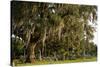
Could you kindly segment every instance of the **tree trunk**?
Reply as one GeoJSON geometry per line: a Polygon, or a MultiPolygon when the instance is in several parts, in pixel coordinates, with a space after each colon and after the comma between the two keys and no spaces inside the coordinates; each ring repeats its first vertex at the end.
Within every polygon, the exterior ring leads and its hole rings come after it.
{"type": "Polygon", "coordinates": [[[45,54],[45,53],[46,47],[45,49],[46,45],[45,43],[47,31],[46,26],[45,28],[43,38],[42,42],[43,46],[42,51],[42,56],[46,55],[45,54]]]}
{"type": "Polygon", "coordinates": [[[25,42],[24,55],[25,59],[26,57],[26,62],[30,62],[29,57],[29,50],[30,52],[29,48],[30,50],[30,45],[29,45],[31,37],[31,31],[27,31],[26,38],[27,40],[25,42]]]}
{"type": "MultiPolygon", "coordinates": [[[[26,62],[31,62],[31,60],[30,60],[30,52],[31,52],[30,50],[31,50],[32,48],[31,48],[32,46],[31,46],[32,44],[30,44],[30,40],[31,40],[31,34],[34,34],[35,26],[32,28],[32,30],[29,30],[29,31],[28,30],[26,36],[27,41],[25,42],[24,56],[26,58],[26,62]],[[31,32],[33,32],[31,33],[31,32]]],[[[34,45],[34,49],[36,45],[34,45]]],[[[33,50],[33,53],[34,53],[34,50],[33,50]]]]}
{"type": "Polygon", "coordinates": [[[41,61],[42,60],[41,51],[40,49],[39,51],[39,60],[41,61]]]}
{"type": "Polygon", "coordinates": [[[30,43],[26,51],[27,51],[27,57],[26,62],[34,63],[35,61],[35,50],[36,46],[39,41],[39,40],[35,43],[30,43]]]}
{"type": "Polygon", "coordinates": [[[61,39],[61,35],[62,29],[64,26],[63,20],[62,20],[59,25],[58,29],[58,33],[59,41],[61,39]]]}
{"type": "Polygon", "coordinates": [[[63,55],[63,60],[65,60],[65,55],[63,55]]]}
{"type": "Polygon", "coordinates": [[[30,50],[30,54],[29,59],[30,57],[30,62],[33,63],[35,62],[35,51],[36,43],[34,44],[35,43],[31,43],[30,50]]]}

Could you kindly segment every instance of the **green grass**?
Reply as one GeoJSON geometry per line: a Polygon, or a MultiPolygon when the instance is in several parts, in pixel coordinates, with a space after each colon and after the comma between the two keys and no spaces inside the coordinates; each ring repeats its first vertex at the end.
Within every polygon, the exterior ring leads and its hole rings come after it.
{"type": "Polygon", "coordinates": [[[70,63],[83,62],[89,62],[96,61],[98,59],[95,57],[91,58],[82,58],[74,60],[70,60],[58,61],[44,61],[46,60],[42,61],[36,61],[33,63],[26,63],[20,64],[16,64],[16,66],[27,66],[38,65],[51,64],[59,64],[70,63]]]}

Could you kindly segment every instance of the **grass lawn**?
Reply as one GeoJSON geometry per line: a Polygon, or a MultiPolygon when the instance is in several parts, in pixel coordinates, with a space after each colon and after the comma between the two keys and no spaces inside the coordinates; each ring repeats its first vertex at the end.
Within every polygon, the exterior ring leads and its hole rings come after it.
{"type": "Polygon", "coordinates": [[[57,64],[70,63],[83,62],[89,62],[96,61],[98,59],[95,57],[91,58],[82,58],[74,60],[70,60],[58,61],[44,61],[46,60],[42,61],[36,61],[33,63],[26,63],[20,64],[16,64],[16,66],[27,66],[38,65],[51,64],[57,64]]]}

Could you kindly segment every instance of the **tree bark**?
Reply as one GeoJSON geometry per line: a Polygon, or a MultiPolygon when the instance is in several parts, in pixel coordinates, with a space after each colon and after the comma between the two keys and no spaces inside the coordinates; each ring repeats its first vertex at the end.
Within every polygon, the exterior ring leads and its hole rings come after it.
{"type": "Polygon", "coordinates": [[[58,28],[58,32],[59,40],[61,39],[61,35],[62,29],[64,26],[63,19],[60,23],[58,28]]]}
{"type": "Polygon", "coordinates": [[[39,60],[41,61],[42,60],[41,51],[40,49],[39,51],[39,60]]]}
{"type": "Polygon", "coordinates": [[[45,43],[47,31],[46,26],[45,28],[43,38],[42,42],[43,46],[42,51],[42,56],[46,55],[45,54],[46,47],[45,49],[46,44],[45,43]]]}
{"type": "Polygon", "coordinates": [[[30,54],[30,62],[33,63],[35,62],[35,51],[36,43],[34,44],[35,43],[31,43],[30,54]]]}
{"type": "MultiPolygon", "coordinates": [[[[35,27],[33,27],[32,30],[27,31],[27,32],[26,36],[27,40],[25,43],[24,55],[26,59],[26,62],[31,62],[30,57],[31,50],[34,48],[30,48],[33,47],[35,48],[36,45],[31,46],[33,45],[30,43],[32,33],[33,35],[34,33],[35,27]]],[[[33,49],[33,54],[34,54],[34,50],[33,49]]]]}

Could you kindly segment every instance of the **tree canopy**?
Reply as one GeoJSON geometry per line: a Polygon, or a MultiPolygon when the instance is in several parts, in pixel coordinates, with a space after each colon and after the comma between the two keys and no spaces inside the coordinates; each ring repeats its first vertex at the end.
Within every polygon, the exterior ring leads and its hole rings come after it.
{"type": "Polygon", "coordinates": [[[29,62],[34,63],[36,59],[43,60],[47,58],[48,57],[54,58],[54,60],[62,60],[71,59],[75,59],[88,56],[88,57],[93,56],[97,56],[97,46],[93,41],[94,37],[93,33],[96,32],[96,28],[92,26],[95,25],[97,25],[96,20],[97,22],[97,7],[94,5],[84,5],[70,4],[52,3],[34,2],[13,1],[12,1],[11,4],[11,32],[12,38],[11,36],[12,41],[11,48],[11,52],[12,60],[15,59],[16,59],[16,57],[24,56],[25,62],[29,62]],[[88,24],[91,23],[92,25],[88,24]]]}

